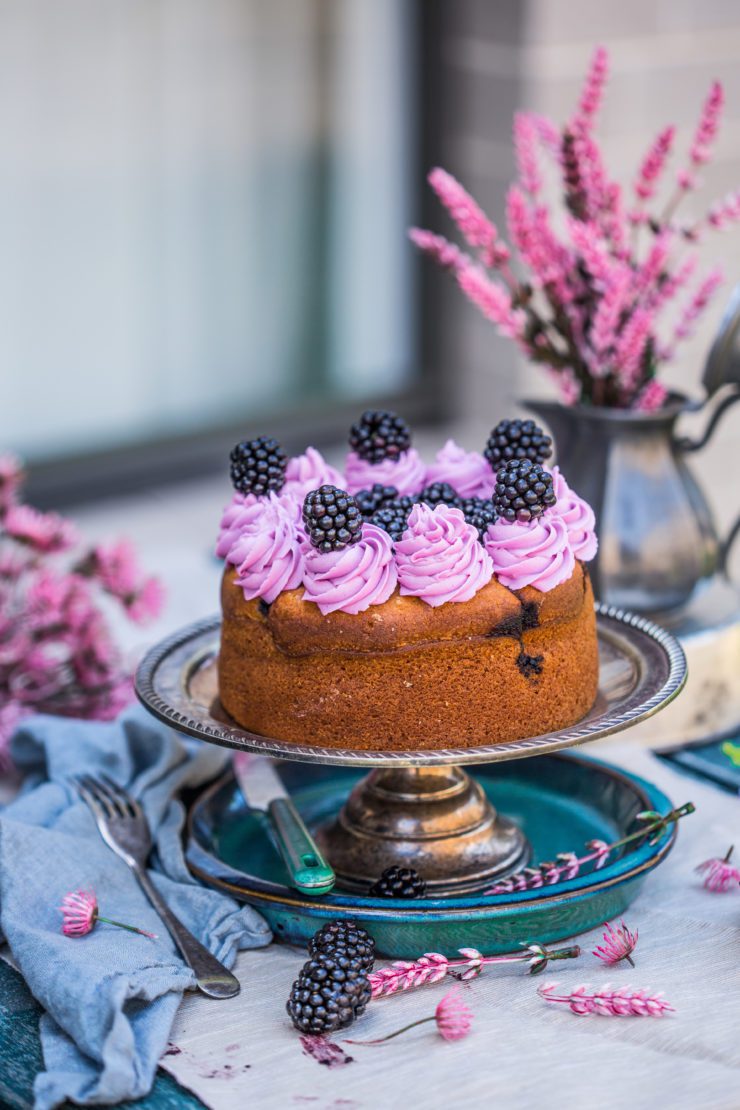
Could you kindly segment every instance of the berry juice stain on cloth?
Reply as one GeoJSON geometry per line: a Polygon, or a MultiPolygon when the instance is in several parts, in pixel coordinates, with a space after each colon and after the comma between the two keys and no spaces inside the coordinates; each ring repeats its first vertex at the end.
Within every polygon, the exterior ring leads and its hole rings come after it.
{"type": "Polygon", "coordinates": [[[299,1037],[304,1054],[312,1057],[319,1064],[332,1068],[346,1065],[352,1062],[354,1058],[350,1056],[338,1045],[326,1040],[323,1036],[308,1034],[299,1037]]]}

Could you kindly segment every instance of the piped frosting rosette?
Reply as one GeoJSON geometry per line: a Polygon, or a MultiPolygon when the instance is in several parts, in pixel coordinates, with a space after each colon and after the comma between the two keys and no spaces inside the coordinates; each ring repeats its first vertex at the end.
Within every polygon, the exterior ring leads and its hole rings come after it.
{"type": "Polygon", "coordinates": [[[397,574],[390,537],[385,531],[369,523],[364,523],[361,537],[357,542],[337,550],[324,553],[314,548],[305,540],[304,547],[304,566],[303,581],[305,589],[302,599],[316,603],[323,616],[336,611],[352,614],[360,613],[372,606],[382,604],[390,598],[396,588],[397,574]]]}
{"type": "Polygon", "coordinates": [[[395,545],[400,594],[418,597],[434,608],[451,601],[459,602],[470,600],[493,576],[493,566],[490,556],[478,540],[477,530],[466,522],[460,510],[441,505],[433,508],[422,503],[414,507],[409,517],[407,528],[402,537],[395,545]]]}
{"type": "Polygon", "coordinates": [[[342,474],[328,463],[317,449],[309,446],[303,455],[291,457],[288,461],[285,474],[285,484],[280,492],[281,498],[290,497],[301,506],[307,493],[325,484],[342,487],[344,482],[342,474]]]}
{"type": "Polygon", "coordinates": [[[425,485],[437,482],[446,482],[464,499],[475,497],[482,498],[490,498],[495,484],[495,476],[490,465],[483,455],[474,451],[466,451],[450,438],[436,455],[435,461],[426,469],[425,485]]]}
{"type": "Polygon", "coordinates": [[[553,489],[557,499],[555,506],[548,510],[546,515],[557,514],[566,526],[570,545],[576,558],[586,562],[593,559],[599,546],[595,531],[595,516],[591,507],[571,489],[557,467],[552,467],[553,489]]]}
{"type": "Polygon", "coordinates": [[[237,570],[236,582],[242,589],[246,600],[259,598],[271,604],[281,592],[299,587],[303,574],[303,554],[302,535],[293,506],[283,502],[272,492],[268,497],[256,498],[242,506],[231,522],[231,527],[222,532],[216,552],[237,570]]]}
{"type": "Polygon", "coordinates": [[[426,466],[416,450],[412,447],[400,454],[397,460],[386,459],[378,463],[371,463],[353,452],[347,454],[345,464],[345,482],[344,487],[351,495],[363,489],[371,488],[374,483],[395,487],[401,496],[412,496],[421,491],[425,484],[426,466]]]}
{"type": "Polygon", "coordinates": [[[570,578],[575,568],[575,557],[569,541],[566,524],[553,510],[527,523],[511,523],[498,521],[488,527],[485,539],[485,548],[492,561],[494,571],[499,581],[510,589],[518,590],[530,585],[543,592],[547,592],[570,578]]]}

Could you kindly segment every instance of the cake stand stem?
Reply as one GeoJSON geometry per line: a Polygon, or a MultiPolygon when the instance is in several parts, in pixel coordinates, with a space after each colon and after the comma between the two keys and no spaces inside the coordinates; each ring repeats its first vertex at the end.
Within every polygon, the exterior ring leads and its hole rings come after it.
{"type": "Polygon", "coordinates": [[[520,829],[510,820],[498,814],[479,785],[459,766],[419,766],[375,769],[356,786],[336,819],[316,830],[316,838],[345,889],[364,891],[388,866],[411,866],[424,878],[431,896],[463,893],[479,889],[526,864],[530,854],[529,844],[520,829]]]}

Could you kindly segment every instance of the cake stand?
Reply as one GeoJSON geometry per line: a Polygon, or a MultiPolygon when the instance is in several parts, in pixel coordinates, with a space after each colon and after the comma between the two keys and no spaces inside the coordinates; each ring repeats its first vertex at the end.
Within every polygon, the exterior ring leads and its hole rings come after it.
{"type": "Polygon", "coordinates": [[[496,811],[487,792],[463,770],[463,765],[496,763],[543,755],[599,739],[628,728],[666,706],[680,691],[686,679],[686,660],[677,639],[648,619],[596,604],[600,668],[598,696],[590,712],[575,725],[560,731],[507,743],[428,750],[352,750],[290,743],[255,734],[239,727],[224,711],[218,699],[217,665],[220,619],[216,617],[187,627],[151,649],[137,669],[136,692],[148,711],[178,731],[217,744],[299,762],[374,769],[352,788],[342,807],[312,831],[337,874],[337,886],[347,891],[363,891],[388,865],[412,865],[426,880],[430,898],[454,897],[481,890],[528,863],[532,849],[518,822],[496,811]]]}

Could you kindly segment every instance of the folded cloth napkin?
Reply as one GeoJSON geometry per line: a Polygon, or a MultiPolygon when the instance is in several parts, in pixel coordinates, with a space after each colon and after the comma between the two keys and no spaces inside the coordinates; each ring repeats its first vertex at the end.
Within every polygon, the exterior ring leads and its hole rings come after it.
{"type": "MultiPolygon", "coordinates": [[[[47,1011],[40,1022],[45,1068],[35,1083],[36,1109],[46,1110],[68,1099],[81,1104],[110,1104],[143,1096],[151,1086],[183,991],[194,985],[194,976],[181,959],[159,917],[150,906],[129,869],[103,842],[87,806],[78,799],[70,775],[103,772],[140,799],[154,838],[152,878],[176,915],[227,967],[233,964],[237,949],[267,945],[271,939],[270,929],[258,913],[194,882],[185,865],[181,842],[184,808],[175,795],[184,787],[196,787],[216,775],[229,758],[226,751],[177,735],[137,707],[110,723],[76,721],[42,716],[28,719],[13,737],[12,755],[27,779],[23,793],[0,813],[0,932],[34,995],[47,1011]],[[82,888],[96,892],[101,915],[138,926],[159,936],[155,941],[100,922],[83,938],[64,937],[59,906],[65,893],[82,888]]],[[[214,1008],[230,1003],[213,1000],[214,1008]]]]}

